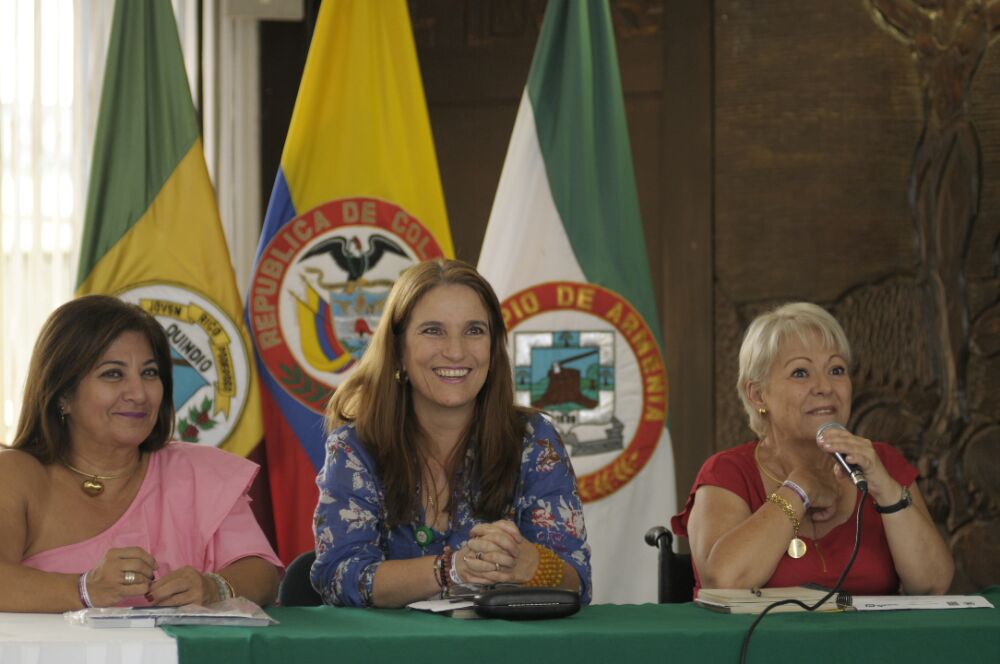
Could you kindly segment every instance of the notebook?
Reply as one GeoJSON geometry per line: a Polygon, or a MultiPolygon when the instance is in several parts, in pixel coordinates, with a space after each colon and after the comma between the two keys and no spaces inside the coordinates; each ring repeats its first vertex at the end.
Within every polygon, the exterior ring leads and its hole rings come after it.
{"type": "MultiPolygon", "coordinates": [[[[796,599],[809,606],[813,606],[828,594],[828,590],[803,587],[776,587],[760,589],[711,589],[703,588],[699,590],[695,603],[705,608],[724,613],[757,614],[776,601],[791,599],[796,599]]],[[[841,594],[840,598],[847,602],[839,601],[835,594],[815,610],[825,612],[845,610],[843,604],[849,602],[849,596],[841,594]]],[[[795,604],[786,604],[775,608],[770,612],[800,612],[806,610],[795,604]]]]}

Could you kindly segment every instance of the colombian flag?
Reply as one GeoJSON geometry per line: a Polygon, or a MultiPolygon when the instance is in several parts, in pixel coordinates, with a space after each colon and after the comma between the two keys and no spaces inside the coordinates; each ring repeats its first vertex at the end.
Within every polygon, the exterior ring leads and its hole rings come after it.
{"type": "Polygon", "coordinates": [[[259,443],[262,433],[258,383],[242,318],[242,307],[205,162],[196,114],[186,76],[175,20],[169,0],[132,1],[119,0],[115,9],[93,155],[77,283],[77,294],[108,293],[141,305],[157,317],[170,338],[174,363],[174,402],[177,409],[176,437],[188,441],[216,445],[245,456],[259,443]]]}
{"type": "Polygon", "coordinates": [[[322,3],[269,204],[248,295],[247,314],[260,369],[267,459],[279,554],[286,562],[313,546],[311,519],[318,497],[314,478],[324,459],[323,413],[330,395],[347,376],[366,347],[393,281],[403,269],[415,262],[441,256],[454,256],[407,8],[405,0],[327,0],[322,3]]]}

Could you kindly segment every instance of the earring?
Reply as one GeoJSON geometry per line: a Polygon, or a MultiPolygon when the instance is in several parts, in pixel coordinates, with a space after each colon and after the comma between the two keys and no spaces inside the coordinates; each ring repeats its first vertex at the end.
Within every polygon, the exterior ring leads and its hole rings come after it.
{"type": "Polygon", "coordinates": [[[401,385],[406,383],[408,379],[407,374],[406,376],[405,370],[397,369],[394,375],[396,381],[401,385]]]}
{"type": "Polygon", "coordinates": [[[66,412],[64,407],[60,405],[59,410],[59,420],[61,425],[65,426],[66,420],[66,412]]]}
{"type": "Polygon", "coordinates": [[[758,415],[763,416],[767,414],[767,409],[762,407],[757,409],[758,415]]]}

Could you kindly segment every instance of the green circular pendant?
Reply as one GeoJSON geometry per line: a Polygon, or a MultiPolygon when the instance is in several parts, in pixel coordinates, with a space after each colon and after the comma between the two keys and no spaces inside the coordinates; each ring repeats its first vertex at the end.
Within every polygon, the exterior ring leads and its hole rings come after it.
{"type": "Polygon", "coordinates": [[[426,547],[434,540],[434,534],[432,529],[426,526],[417,527],[415,534],[415,540],[419,546],[426,547]]]}

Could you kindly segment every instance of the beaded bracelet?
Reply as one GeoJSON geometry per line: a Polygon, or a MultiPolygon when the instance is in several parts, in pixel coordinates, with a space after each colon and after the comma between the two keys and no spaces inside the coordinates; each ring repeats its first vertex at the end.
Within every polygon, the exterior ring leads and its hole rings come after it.
{"type": "Polygon", "coordinates": [[[444,546],[442,553],[442,565],[440,569],[440,577],[439,581],[443,590],[447,590],[450,585],[452,577],[454,576],[454,557],[450,546],[444,546]]]}
{"type": "Polygon", "coordinates": [[[85,608],[93,608],[93,605],[89,596],[87,585],[87,578],[89,574],[89,571],[80,575],[78,581],[78,587],[79,599],[85,608]]]}
{"type": "Polygon", "coordinates": [[[558,587],[562,585],[564,574],[564,563],[554,551],[540,544],[536,543],[532,545],[538,550],[539,560],[534,576],[522,585],[533,587],[558,587]]]}
{"type": "Polygon", "coordinates": [[[799,497],[803,504],[805,509],[808,510],[811,504],[809,497],[801,486],[794,482],[786,479],[781,485],[788,488],[799,497]]]}
{"type": "Polygon", "coordinates": [[[218,573],[208,572],[204,575],[215,583],[219,601],[223,601],[235,597],[235,590],[227,579],[218,573]]]}
{"type": "Polygon", "coordinates": [[[444,571],[445,559],[446,557],[444,553],[436,555],[433,562],[433,573],[435,581],[442,591],[446,589],[446,574],[444,571]]]}

